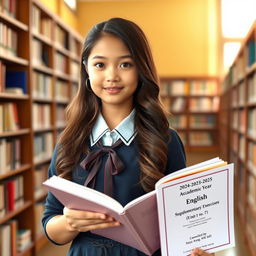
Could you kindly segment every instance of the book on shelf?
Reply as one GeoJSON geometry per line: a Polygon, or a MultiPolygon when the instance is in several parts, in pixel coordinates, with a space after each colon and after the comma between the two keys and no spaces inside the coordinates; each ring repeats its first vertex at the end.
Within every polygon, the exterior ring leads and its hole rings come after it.
{"type": "Polygon", "coordinates": [[[29,229],[19,229],[17,233],[17,248],[18,252],[22,252],[28,247],[29,247],[32,241],[32,237],[31,230],[29,229]]]}
{"type": "Polygon", "coordinates": [[[5,224],[0,226],[0,251],[1,255],[11,256],[11,226],[9,224],[5,224]]]}
{"type": "Polygon", "coordinates": [[[18,32],[9,26],[4,23],[0,21],[0,36],[1,34],[0,43],[0,54],[2,55],[9,56],[13,56],[11,57],[17,56],[18,48],[18,32]]]}
{"type": "Polygon", "coordinates": [[[7,71],[6,74],[6,78],[5,91],[8,92],[18,94],[27,94],[27,75],[26,71],[7,71]]]}
{"type": "Polygon", "coordinates": [[[253,65],[255,63],[256,59],[255,57],[256,51],[255,47],[256,43],[254,40],[250,40],[247,44],[247,57],[246,55],[247,59],[247,67],[249,67],[253,65]]]}
{"type": "Polygon", "coordinates": [[[7,138],[1,138],[0,141],[0,175],[2,175],[11,170],[14,170],[20,167],[21,163],[21,152],[20,147],[21,149],[21,143],[20,139],[16,138],[11,138],[5,139],[7,138]]]}
{"type": "Polygon", "coordinates": [[[0,11],[9,16],[16,18],[17,12],[17,0],[6,0],[4,1],[0,1],[0,11]]]}
{"type": "Polygon", "coordinates": [[[5,200],[5,189],[4,184],[0,183],[0,218],[4,217],[5,213],[6,215],[5,200]]]}
{"type": "Polygon", "coordinates": [[[122,224],[117,227],[95,230],[91,232],[104,236],[133,247],[143,252],[148,255],[152,255],[155,251],[161,247],[163,255],[189,255],[194,247],[200,247],[209,252],[214,252],[234,246],[233,185],[233,164],[228,164],[217,157],[216,158],[188,167],[168,175],[164,177],[157,182],[154,190],[138,198],[123,206],[114,199],[102,193],[92,189],[75,183],[57,176],[53,176],[43,183],[54,196],[60,200],[63,205],[71,209],[84,210],[103,213],[113,217],[117,221],[122,224]]]}

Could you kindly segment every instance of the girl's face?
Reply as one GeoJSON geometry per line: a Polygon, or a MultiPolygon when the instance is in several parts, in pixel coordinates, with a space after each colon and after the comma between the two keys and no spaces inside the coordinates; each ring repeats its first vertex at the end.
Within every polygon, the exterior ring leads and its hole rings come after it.
{"type": "Polygon", "coordinates": [[[133,95],[136,90],[138,83],[138,74],[137,69],[129,51],[124,43],[118,38],[112,35],[106,34],[100,38],[92,49],[87,62],[87,70],[89,77],[92,90],[102,101],[102,108],[110,105],[119,107],[132,109],[133,101],[133,95]]]}

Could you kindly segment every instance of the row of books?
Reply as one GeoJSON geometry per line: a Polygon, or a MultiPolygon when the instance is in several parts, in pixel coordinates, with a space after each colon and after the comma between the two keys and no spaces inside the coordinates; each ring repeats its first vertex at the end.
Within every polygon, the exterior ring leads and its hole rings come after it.
{"type": "Polygon", "coordinates": [[[60,47],[68,50],[69,48],[69,41],[68,34],[62,27],[58,26],[56,26],[56,29],[55,34],[56,38],[55,39],[58,46],[60,46],[60,47]]]}
{"type": "Polygon", "coordinates": [[[248,165],[250,169],[255,175],[256,177],[256,142],[250,141],[249,140],[248,147],[248,165]]]}
{"type": "Polygon", "coordinates": [[[44,195],[46,190],[42,187],[42,183],[47,179],[47,176],[49,164],[47,163],[48,164],[44,164],[36,166],[34,174],[34,179],[35,187],[34,185],[35,191],[34,189],[35,197],[36,199],[42,197],[40,196],[44,195]]]}
{"type": "Polygon", "coordinates": [[[188,104],[186,104],[187,102],[185,98],[180,97],[173,99],[174,100],[168,99],[171,100],[167,103],[172,105],[170,106],[166,105],[166,107],[167,107],[169,111],[174,112],[181,112],[186,110],[186,106],[188,104]]]}
{"type": "Polygon", "coordinates": [[[0,205],[0,217],[2,217],[7,213],[15,210],[21,207],[24,203],[24,188],[23,190],[24,185],[24,181],[23,176],[20,175],[13,178],[11,178],[7,180],[1,181],[0,186],[0,198],[1,196],[0,205]]]}
{"type": "Polygon", "coordinates": [[[174,116],[176,115],[172,116],[173,115],[169,116],[168,121],[170,125],[170,127],[174,128],[175,129],[185,129],[187,126],[187,117],[184,115],[180,115],[174,116]]]}
{"type": "Polygon", "coordinates": [[[256,72],[254,72],[252,76],[248,79],[248,103],[251,104],[249,103],[255,104],[256,102],[256,72]]]}
{"type": "Polygon", "coordinates": [[[51,18],[42,10],[37,6],[33,5],[32,12],[32,21],[33,31],[35,34],[39,34],[44,36],[51,40],[52,41],[54,34],[55,45],[58,47],[62,48],[67,49],[76,57],[80,56],[80,48],[79,43],[76,42],[75,38],[69,38],[69,36],[62,27],[59,26],[53,27],[53,23],[52,18],[51,18]]]}
{"type": "Polygon", "coordinates": [[[26,94],[27,92],[27,73],[24,71],[19,70],[15,71],[10,71],[6,70],[6,65],[2,62],[0,60],[0,92],[20,94],[26,94]]]}
{"type": "Polygon", "coordinates": [[[73,79],[78,80],[79,78],[80,70],[80,66],[77,62],[73,61],[71,61],[70,66],[70,74],[73,79]]]}
{"type": "Polygon", "coordinates": [[[174,80],[165,82],[167,81],[162,82],[161,89],[161,95],[170,95],[174,96],[179,95],[200,95],[205,96],[205,95],[209,96],[213,96],[218,95],[218,85],[216,81],[195,80],[188,81],[182,80],[174,80]]]}
{"type": "Polygon", "coordinates": [[[0,12],[1,12],[15,18],[17,15],[17,4],[16,0],[3,0],[5,1],[0,1],[0,12]]]}
{"type": "Polygon", "coordinates": [[[69,73],[68,72],[67,67],[68,69],[68,61],[67,57],[62,54],[58,52],[56,52],[55,55],[55,70],[58,72],[65,74],[69,73]]]}
{"type": "Polygon", "coordinates": [[[57,127],[62,128],[64,125],[65,127],[66,122],[66,118],[65,111],[66,108],[65,105],[57,105],[56,112],[56,125],[57,127]]]}
{"type": "Polygon", "coordinates": [[[13,56],[17,56],[18,42],[18,36],[17,31],[16,31],[12,28],[4,23],[0,21],[0,36],[1,34],[0,41],[0,54],[2,55],[13,56]]]}
{"type": "Polygon", "coordinates": [[[232,98],[231,97],[232,106],[233,108],[237,107],[241,107],[245,105],[246,101],[245,96],[245,91],[246,85],[245,87],[245,82],[240,83],[236,88],[233,88],[231,96],[232,98]]]}
{"type": "Polygon", "coordinates": [[[248,111],[248,135],[255,139],[256,139],[256,107],[254,108],[250,108],[248,111]]]}
{"type": "Polygon", "coordinates": [[[218,95],[218,85],[216,81],[199,81],[193,80],[195,81],[191,81],[190,84],[189,91],[190,89],[190,95],[218,95]]]}
{"type": "Polygon", "coordinates": [[[53,149],[53,135],[51,132],[47,132],[45,133],[39,134],[34,137],[34,161],[36,164],[41,161],[45,161],[50,159],[52,155],[53,149]]]}
{"type": "Polygon", "coordinates": [[[231,146],[234,152],[238,155],[241,160],[245,161],[246,157],[246,151],[248,148],[248,165],[251,170],[256,174],[256,142],[252,140],[253,141],[249,140],[248,143],[247,147],[246,145],[246,137],[243,135],[236,132],[232,132],[231,137],[231,146]],[[248,147],[247,149],[245,148],[248,147]]]}
{"type": "Polygon", "coordinates": [[[169,117],[169,122],[171,126],[171,127],[180,129],[185,128],[189,125],[189,128],[199,129],[206,129],[215,128],[217,124],[216,116],[214,115],[190,115],[188,119],[186,116],[187,115],[179,115],[175,116],[175,115],[169,117]]]}
{"type": "Polygon", "coordinates": [[[62,102],[68,102],[69,100],[69,84],[68,82],[64,80],[56,79],[54,83],[53,82],[52,78],[48,75],[38,72],[34,71],[33,74],[33,88],[32,92],[33,94],[33,98],[37,100],[39,99],[46,100],[52,100],[54,94],[56,100],[62,102]]]}
{"type": "Polygon", "coordinates": [[[0,138],[0,175],[2,175],[11,170],[14,170],[20,167],[21,163],[21,142],[19,138],[7,138],[9,139],[4,138],[0,138]]]}
{"type": "Polygon", "coordinates": [[[32,241],[32,237],[31,230],[29,229],[23,229],[19,228],[19,224],[17,220],[13,219],[0,226],[0,255],[5,256],[15,256],[19,254],[17,253],[22,253],[25,249],[31,245],[32,241]]]}
{"type": "Polygon", "coordinates": [[[239,145],[239,134],[237,132],[233,132],[231,133],[231,137],[230,144],[231,142],[231,147],[235,153],[238,153],[239,145]]]}
{"type": "Polygon", "coordinates": [[[52,20],[47,16],[42,14],[40,9],[37,6],[33,5],[32,8],[32,24],[33,32],[38,33],[36,34],[41,34],[49,38],[50,40],[52,37],[52,25],[53,27],[52,20]]]}
{"type": "Polygon", "coordinates": [[[255,45],[256,43],[254,39],[248,41],[246,46],[244,49],[237,58],[237,60],[232,68],[231,80],[231,84],[235,84],[242,78],[243,78],[246,72],[255,62],[255,56],[256,52],[255,49],[255,45]]]}
{"type": "Polygon", "coordinates": [[[53,97],[53,88],[52,77],[43,73],[33,71],[32,76],[32,83],[33,87],[32,91],[33,95],[33,98],[40,99],[46,99],[51,100],[53,97]]]}
{"type": "Polygon", "coordinates": [[[50,60],[48,48],[45,44],[38,40],[34,38],[32,41],[32,53],[33,59],[32,61],[35,66],[43,66],[50,67],[50,63],[49,58],[50,60]]]}
{"type": "Polygon", "coordinates": [[[216,117],[215,115],[191,115],[189,118],[190,128],[202,128],[206,129],[211,128],[215,128],[217,126],[217,122],[216,117]]]}
{"type": "Polygon", "coordinates": [[[182,112],[186,111],[187,105],[188,107],[190,112],[214,112],[218,111],[219,107],[219,98],[217,97],[210,97],[212,98],[207,97],[193,98],[187,99],[183,97],[172,98],[174,99],[167,98],[163,98],[162,101],[167,111],[174,112],[182,112]]]}
{"type": "Polygon", "coordinates": [[[45,207],[45,203],[42,201],[38,201],[40,202],[36,202],[35,207],[35,232],[36,236],[39,236],[43,234],[44,232],[42,224],[42,219],[45,207]]]}
{"type": "MultiPolygon", "coordinates": [[[[33,104],[33,127],[35,130],[46,129],[50,129],[52,125],[51,106],[50,104],[34,103],[33,104]]],[[[56,114],[54,118],[55,123],[57,127],[63,127],[65,124],[66,120],[65,116],[65,112],[66,106],[59,103],[56,107],[56,114]]]]}
{"type": "Polygon", "coordinates": [[[190,99],[189,104],[189,108],[191,112],[217,112],[219,108],[219,99],[218,97],[215,97],[211,98],[203,98],[193,99],[195,98],[190,99]]]}
{"type": "Polygon", "coordinates": [[[246,111],[245,109],[241,109],[239,110],[233,110],[232,113],[232,128],[235,130],[237,130],[242,133],[245,133],[246,127],[246,111]]]}
{"type": "Polygon", "coordinates": [[[57,101],[62,102],[68,102],[69,100],[69,84],[65,81],[58,79],[57,81],[56,79],[55,86],[55,95],[56,95],[55,97],[57,101]]]}
{"type": "Polygon", "coordinates": [[[49,104],[45,104],[33,103],[33,108],[32,106],[33,114],[33,128],[36,129],[47,129],[51,128],[51,105],[49,104]]]}
{"type": "Polygon", "coordinates": [[[246,144],[246,141],[245,136],[241,135],[238,136],[239,139],[238,144],[239,142],[238,154],[241,160],[245,161],[246,144]]]}
{"type": "Polygon", "coordinates": [[[213,136],[211,132],[201,131],[199,132],[190,132],[189,135],[189,144],[192,146],[211,146],[215,144],[213,136]]]}
{"type": "Polygon", "coordinates": [[[255,63],[256,59],[256,41],[253,39],[252,39],[248,41],[245,49],[245,57],[247,61],[246,62],[247,67],[249,67],[253,65],[255,63]]]}
{"type": "Polygon", "coordinates": [[[17,108],[18,108],[16,103],[8,102],[6,103],[1,103],[0,106],[0,132],[17,131],[20,127],[19,118],[19,114],[17,108]]]}
{"type": "Polygon", "coordinates": [[[248,176],[248,190],[247,197],[248,201],[252,208],[252,209],[256,209],[256,180],[254,175],[250,174],[248,176]]]}

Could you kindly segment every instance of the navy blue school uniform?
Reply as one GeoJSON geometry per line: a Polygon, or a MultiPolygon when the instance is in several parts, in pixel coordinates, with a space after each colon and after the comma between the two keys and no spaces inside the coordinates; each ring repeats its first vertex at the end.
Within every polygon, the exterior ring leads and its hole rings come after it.
{"type": "MultiPolygon", "coordinates": [[[[124,169],[119,174],[112,176],[113,184],[113,197],[124,206],[129,202],[145,193],[139,183],[140,173],[138,158],[138,150],[136,142],[136,135],[132,126],[130,134],[124,134],[124,142],[114,150],[125,165],[124,169]]],[[[67,256],[103,256],[107,255],[112,256],[145,256],[145,254],[133,248],[107,238],[93,234],[90,232],[80,232],[72,243],[67,256]]],[[[176,131],[170,129],[170,138],[168,144],[168,160],[165,174],[168,174],[180,169],[184,168],[186,164],[184,148],[182,143],[176,131]]],[[[58,244],[50,238],[46,232],[46,224],[51,218],[57,215],[62,215],[64,206],[49,192],[46,201],[44,215],[42,221],[45,232],[49,240],[56,244],[58,244]]],[[[83,185],[89,173],[79,165],[72,171],[72,180],[75,182],[83,185]]],[[[103,155],[102,164],[98,172],[95,187],[96,190],[103,192],[104,184],[104,163],[106,160],[107,156],[103,155]]],[[[91,152],[98,149],[97,140],[102,139],[102,134],[105,132],[97,132],[91,138],[91,152]],[[96,136],[100,134],[101,136],[96,136]]],[[[57,154],[57,146],[54,151],[51,163],[49,169],[49,177],[57,174],[55,167],[55,162],[57,154]]],[[[158,250],[153,256],[161,255],[160,250],[158,250]]],[[[101,129],[108,133],[110,131],[104,130],[104,125],[100,125],[101,129]]],[[[118,130],[117,134],[119,134],[122,129],[118,130]]]]}

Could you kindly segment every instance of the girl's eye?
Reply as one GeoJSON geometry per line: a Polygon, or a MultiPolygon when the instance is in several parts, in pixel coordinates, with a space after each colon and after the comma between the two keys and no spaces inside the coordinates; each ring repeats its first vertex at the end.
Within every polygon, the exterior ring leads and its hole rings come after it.
{"type": "Polygon", "coordinates": [[[132,67],[132,64],[128,62],[124,62],[126,63],[123,63],[119,66],[122,68],[128,68],[132,67]]]}
{"type": "Polygon", "coordinates": [[[97,63],[96,62],[95,67],[99,68],[103,68],[104,67],[104,63],[97,63]]]}

